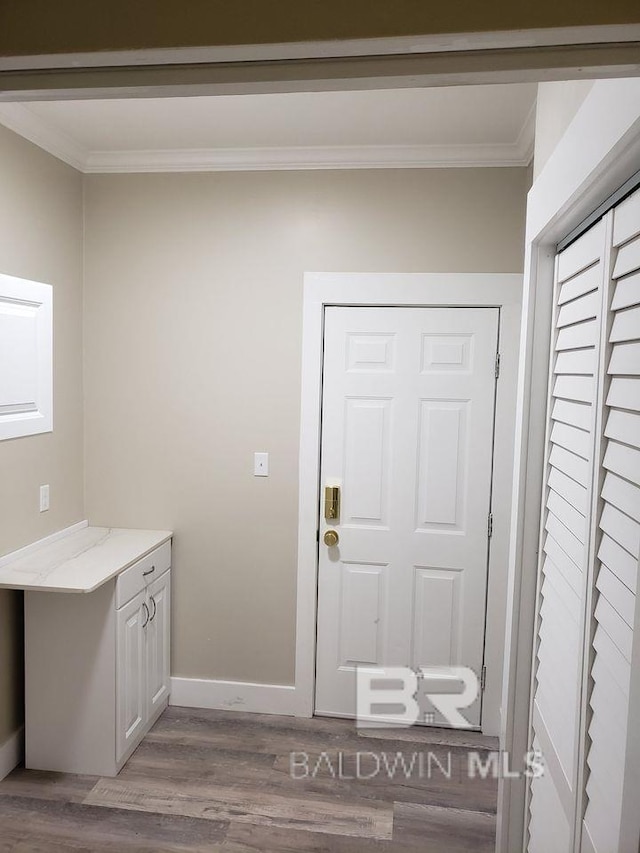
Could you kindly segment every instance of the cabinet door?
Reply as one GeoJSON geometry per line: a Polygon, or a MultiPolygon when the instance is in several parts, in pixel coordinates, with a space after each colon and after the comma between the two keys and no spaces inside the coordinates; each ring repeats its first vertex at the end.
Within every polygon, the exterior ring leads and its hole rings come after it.
{"type": "Polygon", "coordinates": [[[152,717],[159,707],[165,704],[169,694],[170,684],[170,570],[166,572],[149,585],[147,603],[150,612],[150,616],[146,631],[147,707],[148,717],[152,717]]]}
{"type": "Polygon", "coordinates": [[[119,760],[131,745],[136,742],[147,720],[146,686],[145,633],[149,615],[148,606],[145,601],[145,593],[141,592],[117,612],[117,679],[116,702],[117,726],[117,759],[119,760]]]}

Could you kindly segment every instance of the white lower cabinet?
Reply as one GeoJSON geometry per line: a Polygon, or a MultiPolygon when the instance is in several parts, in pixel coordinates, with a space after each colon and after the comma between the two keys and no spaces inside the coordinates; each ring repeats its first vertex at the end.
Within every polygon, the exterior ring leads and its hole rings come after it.
{"type": "Polygon", "coordinates": [[[25,739],[26,767],[35,769],[108,776],[116,775],[167,704],[170,690],[170,617],[171,543],[167,542],[88,595],[62,595],[33,591],[25,592],[25,700],[25,739]]]}

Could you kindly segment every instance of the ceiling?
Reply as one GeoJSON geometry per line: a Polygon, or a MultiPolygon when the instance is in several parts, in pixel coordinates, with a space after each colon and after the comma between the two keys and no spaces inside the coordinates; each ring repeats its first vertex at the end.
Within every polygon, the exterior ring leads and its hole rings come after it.
{"type": "Polygon", "coordinates": [[[439,166],[522,166],[531,161],[536,84],[513,84],[438,88],[139,99],[90,100],[0,104],[0,122],[84,172],[183,171],[227,169],[420,167],[439,166]]]}

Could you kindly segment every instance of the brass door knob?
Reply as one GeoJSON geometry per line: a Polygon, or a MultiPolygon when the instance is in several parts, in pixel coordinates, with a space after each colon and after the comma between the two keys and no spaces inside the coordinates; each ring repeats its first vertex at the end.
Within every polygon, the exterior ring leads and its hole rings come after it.
{"type": "Polygon", "coordinates": [[[324,544],[330,547],[336,546],[339,542],[339,537],[337,531],[333,530],[327,530],[323,537],[324,544]]]}

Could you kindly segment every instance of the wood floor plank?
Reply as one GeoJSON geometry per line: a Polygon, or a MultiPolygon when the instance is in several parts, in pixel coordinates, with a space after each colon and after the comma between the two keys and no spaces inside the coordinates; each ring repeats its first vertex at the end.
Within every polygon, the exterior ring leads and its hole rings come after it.
{"type": "Polygon", "coordinates": [[[401,803],[395,805],[393,840],[399,842],[423,843],[425,851],[442,853],[493,853],[495,846],[496,818],[494,814],[426,805],[401,803]]]}
{"type": "Polygon", "coordinates": [[[257,826],[249,824],[231,823],[225,844],[223,853],[430,853],[430,849],[426,847],[422,841],[417,843],[408,840],[400,842],[387,840],[358,838],[306,832],[295,830],[257,826]]]}
{"type": "Polygon", "coordinates": [[[275,753],[252,753],[219,748],[208,743],[180,742],[164,739],[156,739],[147,737],[142,742],[127,763],[123,771],[140,766],[150,769],[156,768],[158,773],[180,768],[189,775],[201,778],[209,773],[217,775],[229,773],[242,779],[245,774],[249,777],[257,773],[267,772],[272,769],[278,757],[275,753]]]}
{"type": "Polygon", "coordinates": [[[298,717],[279,715],[219,710],[171,705],[166,709],[161,719],[165,722],[171,722],[175,725],[192,720],[204,720],[219,726],[226,723],[243,728],[251,724],[255,724],[264,730],[294,732],[317,732],[334,735],[355,730],[355,721],[350,719],[323,717],[298,717]]]}
{"type": "Polygon", "coordinates": [[[381,740],[389,740],[409,742],[417,747],[428,745],[491,750],[499,750],[499,738],[468,730],[456,730],[439,727],[417,726],[412,726],[405,729],[369,728],[358,729],[359,738],[381,740]]]}
{"type": "Polygon", "coordinates": [[[7,795],[81,803],[100,777],[34,770],[28,770],[20,766],[0,782],[0,797],[7,795]]]}
{"type": "Polygon", "coordinates": [[[62,849],[102,850],[159,851],[221,851],[228,826],[227,820],[203,821],[181,816],[168,817],[162,814],[146,814],[124,809],[109,809],[75,803],[63,803],[52,800],[34,800],[26,797],[4,796],[0,802],[0,850],[22,851],[43,849],[52,850],[56,844],[62,849]],[[44,840],[48,846],[40,847],[44,840]]]}
{"type": "Polygon", "coordinates": [[[129,809],[160,814],[180,815],[208,820],[228,820],[345,835],[375,838],[392,838],[393,808],[391,804],[360,800],[347,802],[334,796],[326,797],[287,793],[283,795],[269,793],[255,789],[241,789],[211,784],[124,778],[101,779],[86,797],[84,803],[103,807],[129,809]]]}

